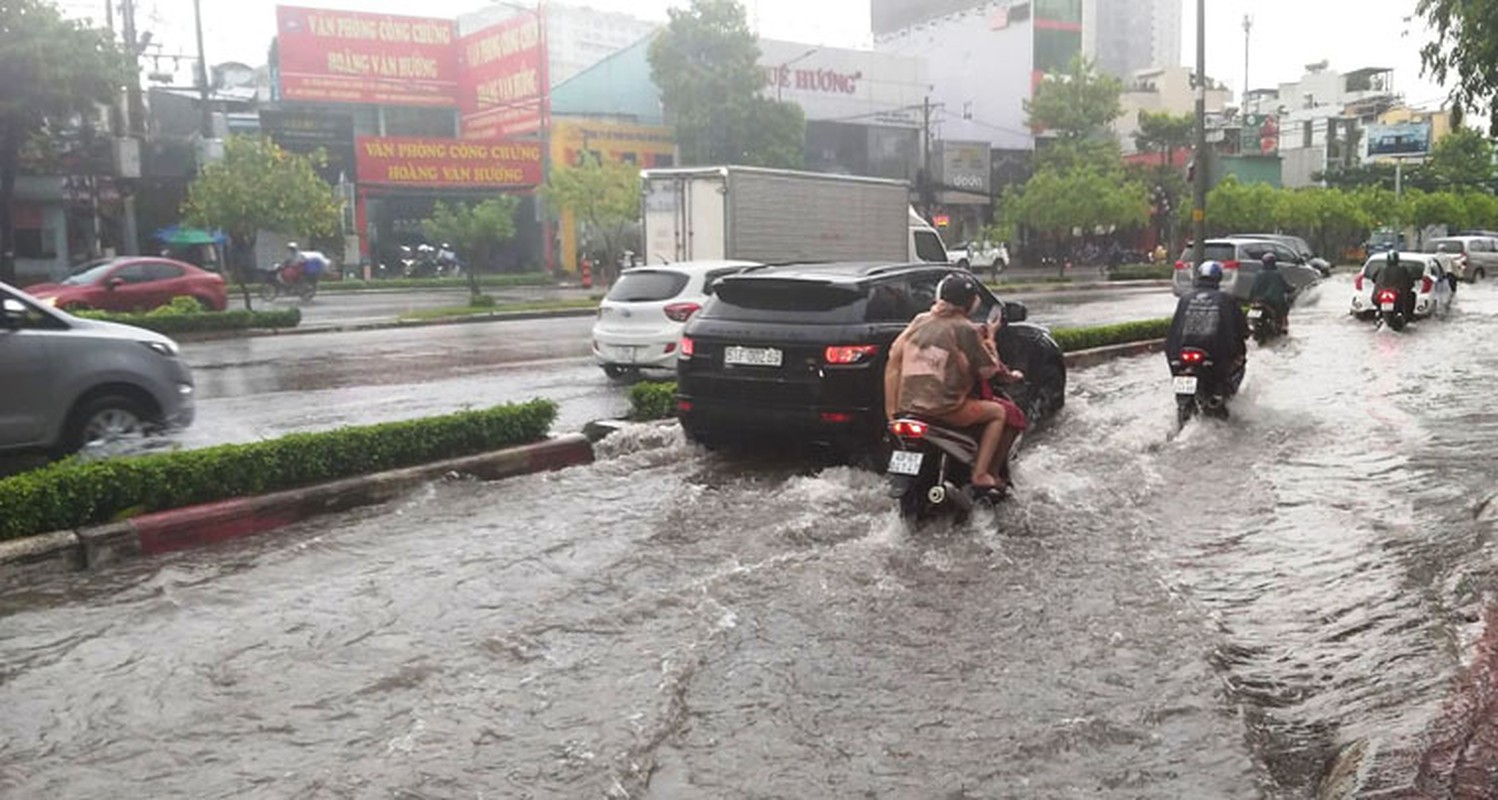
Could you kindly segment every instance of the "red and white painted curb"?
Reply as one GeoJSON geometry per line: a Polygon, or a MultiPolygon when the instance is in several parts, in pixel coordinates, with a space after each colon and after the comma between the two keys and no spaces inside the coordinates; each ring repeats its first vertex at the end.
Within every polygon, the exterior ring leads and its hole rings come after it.
{"type": "Polygon", "coordinates": [[[134,556],[147,556],[200,547],[272,531],[323,514],[385,502],[422,483],[453,472],[491,480],[588,464],[595,460],[591,442],[583,435],[573,434],[530,445],[254,497],[240,498],[140,515],[124,522],[69,531],[61,531],[0,543],[0,578],[35,573],[89,569],[134,556]]]}

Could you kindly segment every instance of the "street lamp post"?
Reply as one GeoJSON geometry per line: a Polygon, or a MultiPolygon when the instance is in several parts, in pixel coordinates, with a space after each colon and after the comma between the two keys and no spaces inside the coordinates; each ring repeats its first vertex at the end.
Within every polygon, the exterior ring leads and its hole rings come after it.
{"type": "Polygon", "coordinates": [[[1196,144],[1194,160],[1194,196],[1192,216],[1193,232],[1192,260],[1194,265],[1200,265],[1205,259],[1205,219],[1208,179],[1206,166],[1206,93],[1205,0],[1197,0],[1197,57],[1196,72],[1197,76],[1196,119],[1196,144]]]}
{"type": "Polygon", "coordinates": [[[776,69],[775,82],[777,102],[782,100],[782,83],[784,72],[791,66],[815,54],[820,51],[821,47],[813,47],[800,55],[781,64],[776,69]]]}

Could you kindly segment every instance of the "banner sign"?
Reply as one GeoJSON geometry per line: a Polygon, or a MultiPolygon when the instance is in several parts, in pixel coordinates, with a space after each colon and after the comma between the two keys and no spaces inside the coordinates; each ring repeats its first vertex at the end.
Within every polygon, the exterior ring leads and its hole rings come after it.
{"type": "Polygon", "coordinates": [[[533,187],[542,183],[542,144],[534,141],[428,139],[407,137],[359,137],[356,142],[358,180],[372,185],[465,188],[533,187]]]}
{"type": "Polygon", "coordinates": [[[538,12],[524,12],[461,39],[459,50],[461,69],[458,106],[461,113],[464,138],[485,138],[533,133],[541,128],[543,98],[546,92],[545,50],[542,18],[538,12]]]}
{"type": "Polygon", "coordinates": [[[324,112],[314,109],[260,109],[259,116],[261,131],[283,149],[296,153],[310,154],[320,149],[327,155],[327,167],[319,170],[320,175],[330,183],[337,184],[340,174],[352,180],[354,176],[355,155],[353,146],[354,138],[354,123],[351,115],[324,112]]]}
{"type": "Polygon", "coordinates": [[[1248,114],[1243,117],[1243,126],[1240,133],[1240,153],[1249,156],[1256,155],[1271,156],[1278,152],[1280,144],[1280,131],[1278,118],[1274,115],[1248,114]]]}
{"type": "Polygon", "coordinates": [[[459,75],[456,23],[450,20],[278,6],[278,67],[282,99],[297,101],[359,103],[430,107],[457,106],[459,75]]]}

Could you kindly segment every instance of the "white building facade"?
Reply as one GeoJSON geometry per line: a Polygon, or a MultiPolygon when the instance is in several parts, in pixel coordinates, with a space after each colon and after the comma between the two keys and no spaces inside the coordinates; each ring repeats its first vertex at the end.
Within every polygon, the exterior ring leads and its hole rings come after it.
{"type": "Polygon", "coordinates": [[[1102,71],[1123,78],[1143,70],[1177,67],[1181,65],[1183,0],[1083,0],[1084,52],[1102,71]]]}

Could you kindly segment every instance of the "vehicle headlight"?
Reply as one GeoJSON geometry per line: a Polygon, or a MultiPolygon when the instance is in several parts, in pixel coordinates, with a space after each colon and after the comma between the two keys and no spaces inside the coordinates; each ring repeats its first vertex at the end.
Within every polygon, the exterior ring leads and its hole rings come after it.
{"type": "Polygon", "coordinates": [[[43,298],[39,298],[39,302],[43,305],[52,308],[56,308],[58,303],[57,297],[53,296],[43,298]]]}
{"type": "Polygon", "coordinates": [[[174,342],[166,341],[141,341],[140,343],[151,349],[161,355],[167,357],[176,357],[179,352],[179,348],[174,342]]]}

